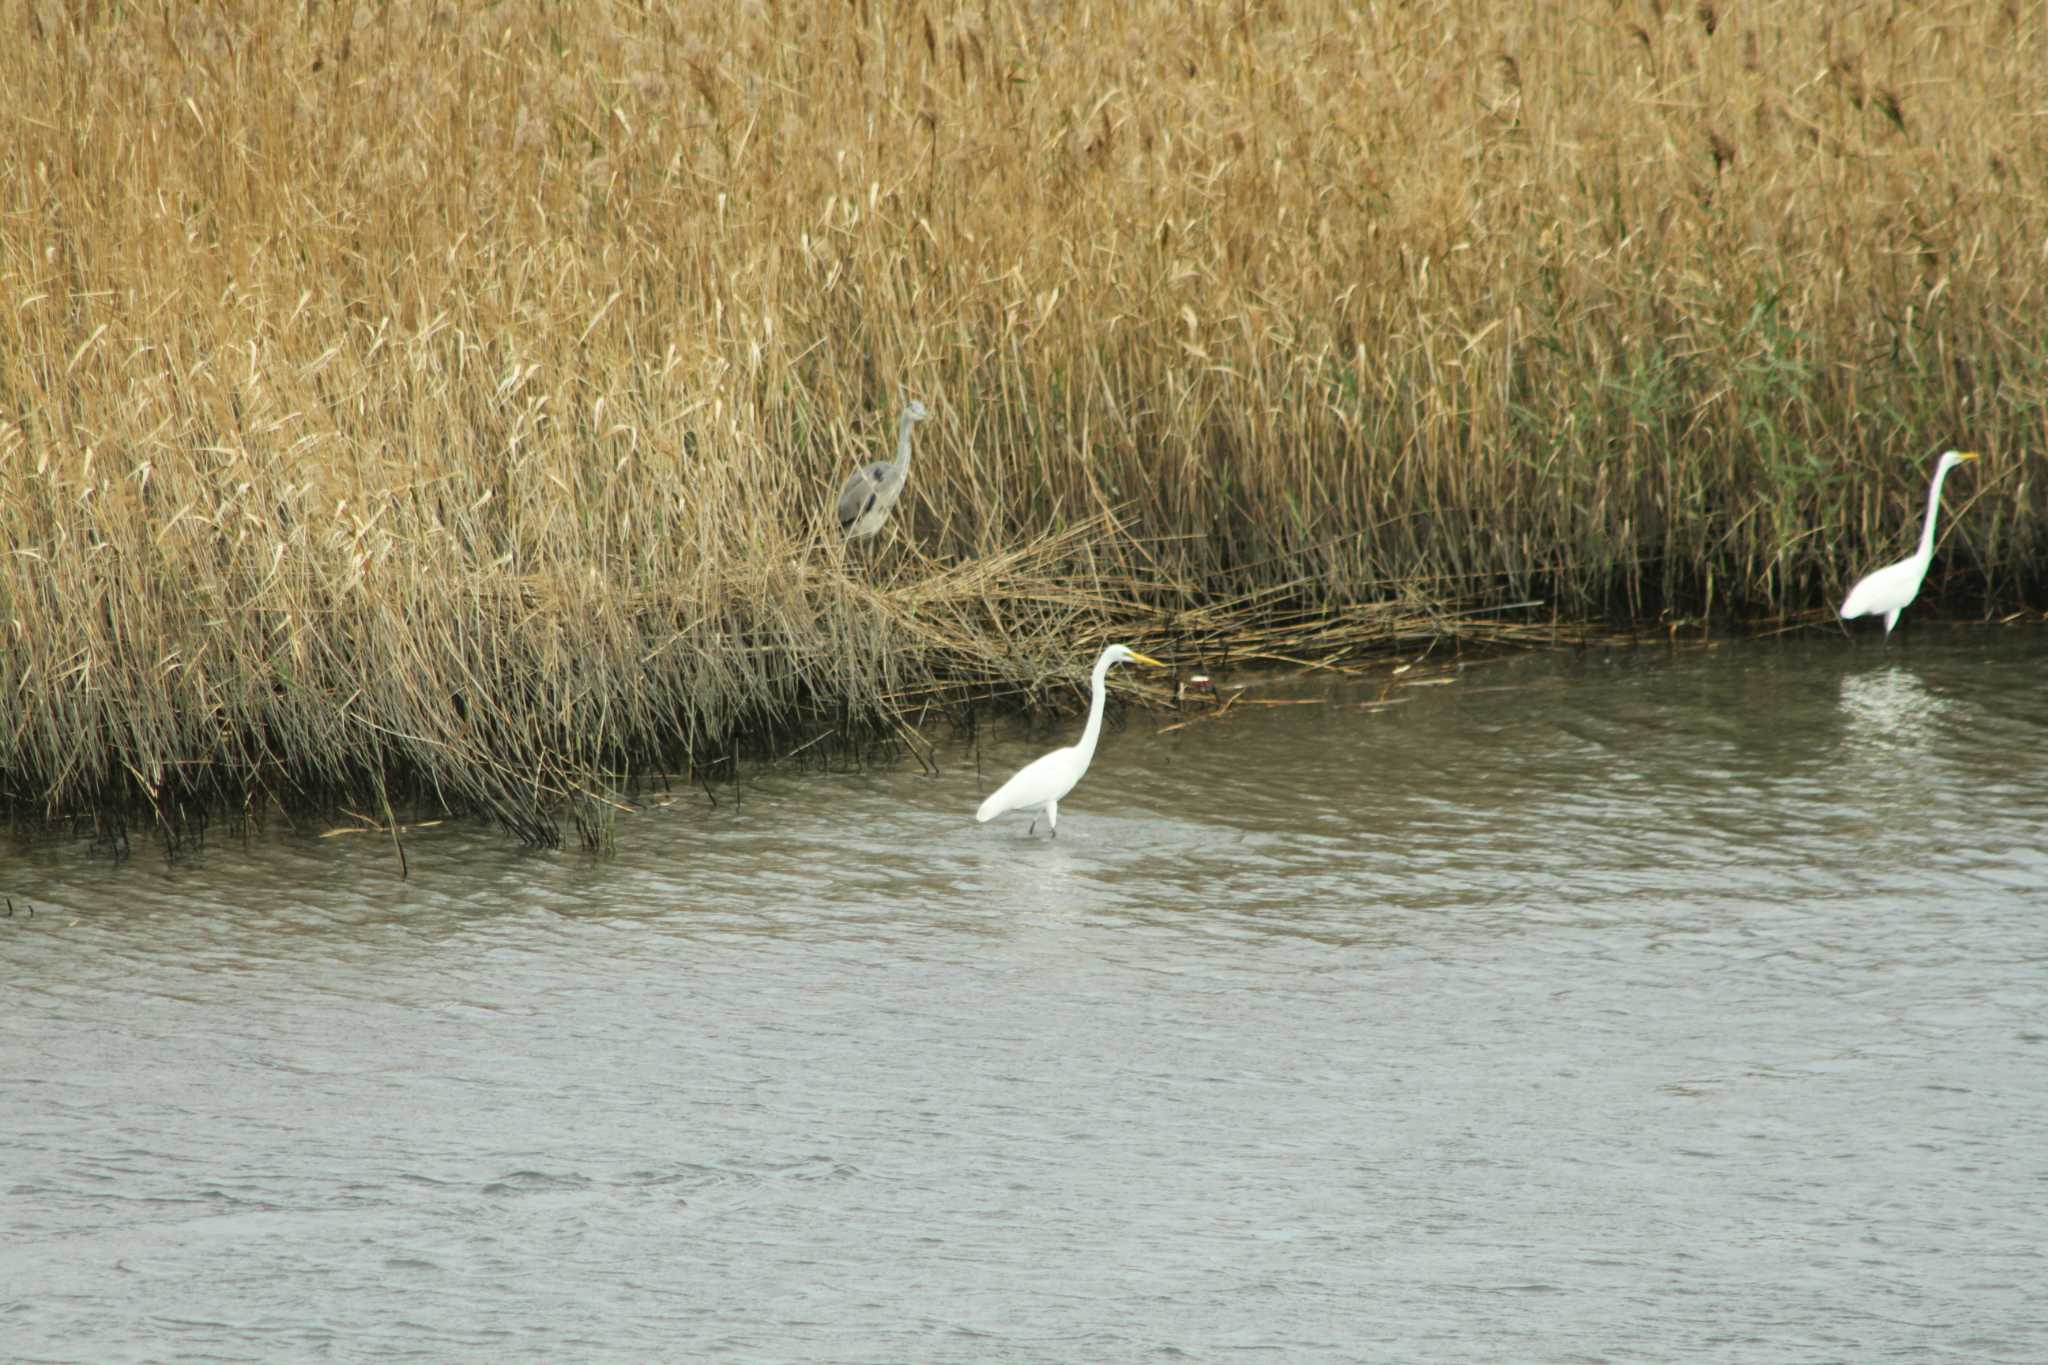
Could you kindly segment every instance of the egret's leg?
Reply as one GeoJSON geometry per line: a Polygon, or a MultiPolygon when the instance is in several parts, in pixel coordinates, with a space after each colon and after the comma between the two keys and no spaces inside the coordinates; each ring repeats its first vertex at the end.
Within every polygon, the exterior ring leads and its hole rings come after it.
{"type": "Polygon", "coordinates": [[[1047,801],[1045,809],[1048,820],[1049,833],[1052,837],[1056,837],[1057,814],[1057,801],[1047,801]]]}
{"type": "Polygon", "coordinates": [[[1885,614],[1885,639],[1887,640],[1900,614],[1900,609],[1894,609],[1885,614]]]}
{"type": "Polygon", "coordinates": [[[1038,817],[1038,813],[1035,809],[1027,833],[1027,837],[1035,835],[1036,822],[1038,817]]]}

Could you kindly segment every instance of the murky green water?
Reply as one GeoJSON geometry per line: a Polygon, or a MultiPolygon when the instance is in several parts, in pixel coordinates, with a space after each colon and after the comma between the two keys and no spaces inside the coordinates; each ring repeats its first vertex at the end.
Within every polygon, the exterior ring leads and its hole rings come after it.
{"type": "Polygon", "coordinates": [[[970,818],[980,796],[1040,746],[998,735],[920,770],[764,777],[714,811],[698,795],[621,823],[616,858],[525,854],[476,829],[416,834],[404,884],[386,843],[281,835],[112,866],[69,847],[15,853],[0,888],[38,912],[0,921],[0,1356],[13,1360],[1635,1360],[2048,1360],[2048,690],[2048,641],[1925,631],[1883,653],[1867,643],[1500,662],[1367,705],[1380,686],[1264,694],[1309,700],[1159,732],[1176,718],[1125,713],[1049,841],[970,818]]]}

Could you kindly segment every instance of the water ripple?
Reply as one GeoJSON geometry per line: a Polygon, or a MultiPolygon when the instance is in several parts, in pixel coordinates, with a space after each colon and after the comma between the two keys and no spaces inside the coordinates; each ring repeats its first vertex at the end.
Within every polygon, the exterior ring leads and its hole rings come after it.
{"type": "Polygon", "coordinates": [[[765,775],[715,807],[694,798],[621,821],[616,857],[523,853],[459,823],[413,837],[405,881],[387,842],[273,833],[178,863],[103,864],[64,847],[22,850],[7,867],[38,915],[0,923],[10,1027],[0,1032],[1,1326],[13,1357],[276,1359],[1190,1359],[2042,1359],[2048,1343],[2032,1304],[2043,1267],[2042,963],[2048,960],[2048,712],[2038,646],[1921,632],[1908,642],[1490,664],[1381,708],[1378,687],[1340,688],[1166,732],[1138,713],[1112,729],[1053,840],[971,821],[981,794],[1042,745],[989,726],[980,750],[942,747],[937,768],[765,775]]]}

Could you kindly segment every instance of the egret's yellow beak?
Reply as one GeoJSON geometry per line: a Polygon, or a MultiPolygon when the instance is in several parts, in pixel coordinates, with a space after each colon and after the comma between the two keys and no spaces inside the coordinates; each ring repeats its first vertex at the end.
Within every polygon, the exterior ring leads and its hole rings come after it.
{"type": "Polygon", "coordinates": [[[1959,461],[1966,462],[1977,461],[1980,457],[1979,452],[1959,452],[1958,457],[1959,461]]]}
{"type": "Polygon", "coordinates": [[[1130,657],[1135,661],[1149,666],[1162,668],[1167,666],[1159,661],[1133,650],[1130,657]]]}

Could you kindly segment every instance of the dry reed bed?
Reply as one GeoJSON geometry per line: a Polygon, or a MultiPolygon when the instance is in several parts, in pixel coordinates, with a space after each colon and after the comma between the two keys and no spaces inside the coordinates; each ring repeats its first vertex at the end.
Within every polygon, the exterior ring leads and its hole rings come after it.
{"type": "Polygon", "coordinates": [[[1282,657],[1434,631],[1530,630],[1500,606],[1538,600],[1542,620],[1699,609],[1804,613],[1908,541],[1928,455],[1949,443],[1991,452],[1951,493],[1944,580],[1991,607],[2041,588],[2048,52],[2042,7],[1953,1],[1837,12],[1792,3],[1020,4],[285,6],[229,2],[205,7],[11,5],[0,50],[0,632],[0,795],[19,810],[183,810],[221,800],[388,801],[423,791],[550,839],[561,804],[625,772],[703,763],[808,720],[873,734],[904,706],[1072,681],[1090,645],[1121,632],[1282,657]],[[829,489],[888,440],[903,393],[933,406],[899,522],[911,541],[844,557],[819,534],[829,489]]]}

